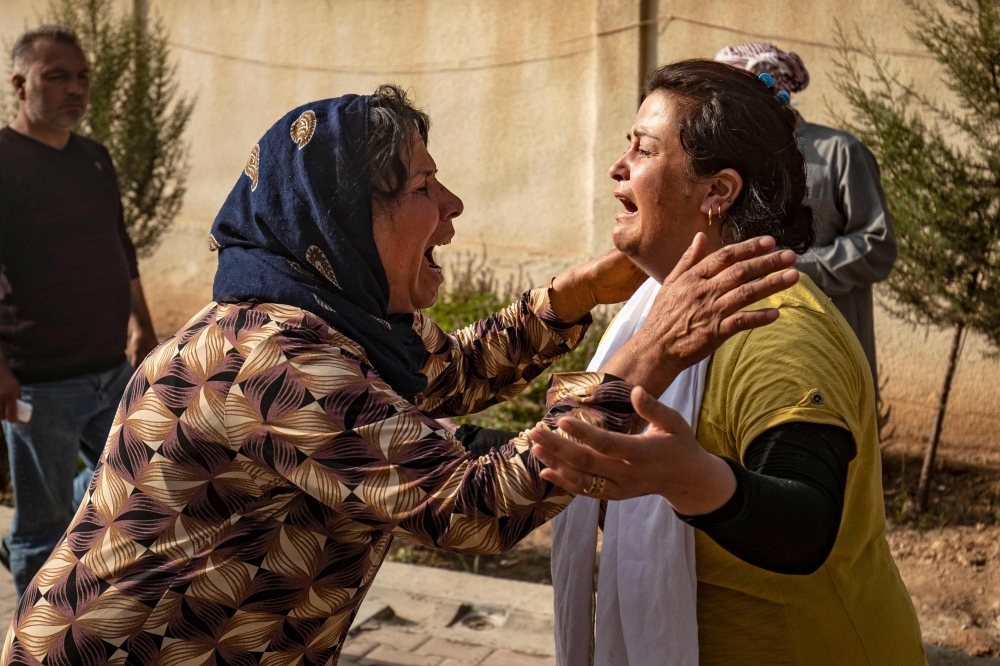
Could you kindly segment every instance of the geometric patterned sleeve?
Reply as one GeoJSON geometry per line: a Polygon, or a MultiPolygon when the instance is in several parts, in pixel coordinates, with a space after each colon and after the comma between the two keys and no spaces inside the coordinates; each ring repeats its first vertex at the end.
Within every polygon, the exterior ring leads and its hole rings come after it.
{"type": "Polygon", "coordinates": [[[526,292],[501,311],[448,335],[431,319],[419,312],[413,326],[421,336],[428,351],[428,358],[422,370],[428,379],[428,388],[414,401],[418,408],[431,416],[439,418],[457,416],[481,411],[489,406],[516,396],[551,364],[576,347],[583,338],[592,320],[589,314],[576,323],[568,323],[557,317],[550,306],[547,288],[539,288],[526,292]]]}
{"type": "MultiPolygon", "coordinates": [[[[295,329],[279,332],[259,342],[246,358],[226,399],[226,438],[250,475],[263,483],[271,475],[277,484],[290,483],[333,510],[345,522],[406,536],[439,548],[472,553],[495,553],[507,550],[539,525],[557,515],[573,496],[538,477],[543,466],[529,454],[529,441],[523,434],[487,455],[474,460],[442,425],[393,392],[367,363],[356,344],[331,330],[295,329]]],[[[601,373],[567,373],[555,376],[549,388],[549,421],[570,412],[611,431],[636,433],[642,426],[628,403],[629,383],[601,373]]]]}

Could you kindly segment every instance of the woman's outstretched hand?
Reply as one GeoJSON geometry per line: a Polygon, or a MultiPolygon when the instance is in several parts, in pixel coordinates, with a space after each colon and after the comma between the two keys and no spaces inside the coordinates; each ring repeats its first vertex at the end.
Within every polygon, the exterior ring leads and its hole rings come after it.
{"type": "Polygon", "coordinates": [[[594,485],[595,475],[604,479],[602,492],[588,495],[602,499],[619,500],[645,495],[658,494],[664,497],[676,511],[688,515],[702,515],[721,507],[735,493],[736,479],[728,465],[720,458],[705,451],[697,441],[694,432],[679,413],[660,403],[639,386],[632,390],[631,401],[636,412],[649,422],[649,428],[640,435],[618,434],[599,429],[573,417],[563,417],[557,421],[558,427],[577,442],[539,425],[528,434],[533,443],[531,453],[548,467],[540,473],[542,478],[576,494],[586,494],[594,485]]]}
{"type": "Polygon", "coordinates": [[[550,292],[550,302],[553,310],[563,321],[574,322],[580,319],[598,305],[619,303],[628,300],[648,278],[645,272],[637,266],[625,255],[616,249],[612,249],[590,261],[575,267],[559,275],[553,282],[550,292]]]}
{"type": "Polygon", "coordinates": [[[654,396],[661,395],[681,371],[707,357],[725,341],[738,332],[770,324],[778,318],[778,311],[771,308],[743,311],[745,307],[794,285],[799,277],[797,270],[782,270],[794,265],[796,254],[788,249],[774,252],[775,240],[766,236],[727,246],[705,256],[706,240],[705,235],[699,232],[672,272],[664,281],[645,322],[638,332],[606,362],[600,370],[641,386],[654,396]]]}

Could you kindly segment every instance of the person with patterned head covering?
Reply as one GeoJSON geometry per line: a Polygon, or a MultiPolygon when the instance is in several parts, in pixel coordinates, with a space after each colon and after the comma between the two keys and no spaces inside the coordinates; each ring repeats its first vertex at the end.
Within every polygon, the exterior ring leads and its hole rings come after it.
{"type": "MultiPolygon", "coordinates": [[[[870,151],[857,139],[848,133],[807,121],[799,114],[798,132],[807,164],[810,204],[816,216],[817,241],[815,247],[797,261],[797,268],[808,275],[829,296],[848,322],[862,344],[877,388],[878,384],[873,314],[873,284],[887,279],[896,258],[896,240],[889,210],[880,182],[879,166],[870,151]]],[[[797,93],[809,85],[809,75],[801,59],[797,54],[763,42],[751,42],[719,50],[716,60],[759,74],[766,73],[774,78],[776,89],[797,93]]]]}
{"type": "Polygon", "coordinates": [[[796,53],[782,50],[771,44],[763,42],[751,42],[732,47],[725,47],[717,53],[715,60],[750,71],[755,74],[768,73],[773,77],[776,89],[796,93],[805,89],[809,83],[809,75],[801,59],[796,53]]]}
{"type": "MultiPolygon", "coordinates": [[[[286,114],[259,140],[212,227],[210,246],[220,253],[213,301],[149,355],[126,387],[98,469],[68,532],[23,594],[0,657],[6,664],[335,664],[356,613],[397,534],[445,551],[501,553],[562,510],[573,496],[543,479],[524,432],[474,457],[438,419],[474,412],[518,394],[535,376],[582,341],[593,305],[626,300],[647,277],[624,255],[614,250],[522,295],[501,311],[449,336],[419,310],[434,304],[442,278],[434,248],[450,242],[463,202],[441,183],[426,145],[429,120],[395,86],[382,86],[371,96],[350,95],[306,104],[286,114]]],[[[673,306],[639,362],[666,368],[662,381],[708,354],[731,334],[773,321],[773,310],[748,316],[739,309],[788,285],[767,275],[792,264],[755,238],[729,253],[704,256],[697,242],[662,293],[673,306]]],[[[627,401],[634,383],[628,373],[557,373],[549,386],[546,428],[561,414],[578,414],[612,432],[638,432],[644,424],[627,401]]]]}

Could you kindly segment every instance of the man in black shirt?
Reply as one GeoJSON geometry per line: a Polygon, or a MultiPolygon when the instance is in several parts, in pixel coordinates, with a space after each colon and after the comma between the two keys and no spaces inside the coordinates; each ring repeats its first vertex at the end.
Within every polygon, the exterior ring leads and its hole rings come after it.
{"type": "Polygon", "coordinates": [[[106,441],[118,405],[133,368],[157,344],[138,275],[135,250],[127,235],[115,170],[104,146],[70,131],[85,113],[89,100],[88,68],[84,53],[71,29],[44,25],[21,36],[14,45],[12,82],[19,104],[19,116],[0,132],[0,401],[16,503],[13,525],[0,547],[0,561],[6,559],[21,595],[62,535],[76,511],[106,441]],[[18,401],[31,405],[30,418],[24,411],[18,416],[18,401]],[[82,457],[89,468],[77,475],[77,456],[82,457]]]}

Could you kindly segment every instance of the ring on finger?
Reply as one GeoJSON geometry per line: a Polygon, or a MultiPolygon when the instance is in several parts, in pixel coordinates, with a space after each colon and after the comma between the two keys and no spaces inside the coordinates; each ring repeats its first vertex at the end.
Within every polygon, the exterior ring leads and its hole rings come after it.
{"type": "Polygon", "coordinates": [[[606,484],[606,480],[604,477],[597,475],[593,475],[591,484],[585,492],[588,495],[598,495],[602,493],[606,484]]]}

